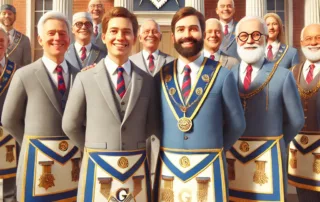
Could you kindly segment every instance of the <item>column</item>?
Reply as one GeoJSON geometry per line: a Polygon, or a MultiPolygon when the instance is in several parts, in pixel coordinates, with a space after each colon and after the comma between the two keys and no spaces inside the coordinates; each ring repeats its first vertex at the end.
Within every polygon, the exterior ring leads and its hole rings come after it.
{"type": "Polygon", "coordinates": [[[9,4],[13,5],[13,0],[0,0],[0,6],[2,6],[4,4],[9,4]]]}
{"type": "Polygon", "coordinates": [[[305,0],[305,10],[304,14],[305,26],[310,25],[308,24],[320,23],[320,0],[305,0]]]}
{"type": "Polygon", "coordinates": [[[114,7],[122,7],[126,8],[130,11],[133,11],[133,0],[114,0],[114,7]]]}
{"type": "Polygon", "coordinates": [[[188,6],[193,7],[203,14],[204,14],[205,9],[204,8],[204,0],[185,0],[185,4],[186,8],[188,6]]]}
{"type": "Polygon", "coordinates": [[[246,0],[246,16],[257,16],[263,18],[263,17],[266,13],[267,8],[266,4],[266,0],[246,0]]]}
{"type": "Polygon", "coordinates": [[[73,8],[73,1],[69,0],[65,1],[67,0],[53,0],[53,5],[52,7],[54,11],[58,11],[64,14],[68,19],[70,23],[72,22],[73,8]]]}

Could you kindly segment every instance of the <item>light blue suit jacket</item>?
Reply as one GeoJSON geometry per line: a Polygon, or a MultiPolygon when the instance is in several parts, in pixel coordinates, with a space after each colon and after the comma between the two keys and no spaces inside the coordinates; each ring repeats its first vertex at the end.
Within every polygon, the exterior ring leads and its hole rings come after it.
{"type": "MultiPolygon", "coordinates": [[[[288,69],[289,69],[295,65],[299,63],[299,55],[297,49],[294,48],[289,46],[287,51],[281,61],[279,65],[279,66],[284,67],[288,69]]],[[[288,45],[282,44],[280,46],[277,54],[271,62],[275,62],[279,60],[279,59],[284,53],[287,46],[288,45]]]]}

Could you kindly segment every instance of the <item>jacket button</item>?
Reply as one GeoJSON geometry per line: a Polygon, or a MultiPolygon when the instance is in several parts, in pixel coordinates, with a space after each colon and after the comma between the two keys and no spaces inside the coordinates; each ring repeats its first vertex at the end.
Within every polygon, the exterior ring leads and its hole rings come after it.
{"type": "Polygon", "coordinates": [[[188,136],[184,136],[184,140],[188,140],[188,136]]]}
{"type": "Polygon", "coordinates": [[[155,138],[154,137],[150,140],[155,141],[155,138]]]}
{"type": "Polygon", "coordinates": [[[124,103],[122,100],[121,105],[125,105],[125,101],[124,103]]]}

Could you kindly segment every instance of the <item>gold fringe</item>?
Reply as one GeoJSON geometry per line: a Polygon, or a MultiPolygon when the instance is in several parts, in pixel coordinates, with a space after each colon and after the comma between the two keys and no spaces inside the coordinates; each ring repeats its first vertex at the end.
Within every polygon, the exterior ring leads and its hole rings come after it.
{"type": "Polygon", "coordinates": [[[15,146],[16,145],[7,145],[6,148],[7,152],[6,153],[6,162],[10,162],[10,163],[14,161],[15,160],[14,156],[14,152],[13,150],[15,146]]]}
{"type": "Polygon", "coordinates": [[[319,156],[316,156],[315,154],[315,158],[313,164],[313,172],[317,174],[320,174],[320,161],[319,156]]]}
{"type": "Polygon", "coordinates": [[[166,188],[162,190],[162,193],[161,200],[165,202],[174,202],[174,194],[173,190],[169,189],[166,189],[166,188]]]}
{"type": "Polygon", "coordinates": [[[71,170],[72,181],[76,182],[79,181],[80,169],[79,163],[80,159],[81,158],[75,158],[73,159],[72,160],[72,172],[71,170]]]}
{"type": "Polygon", "coordinates": [[[295,149],[290,149],[291,157],[289,161],[290,166],[292,167],[290,168],[296,169],[297,167],[297,150],[295,149]]]}
{"type": "Polygon", "coordinates": [[[256,171],[254,172],[253,181],[254,182],[257,184],[258,184],[262,185],[267,183],[268,182],[268,178],[265,172],[265,165],[266,161],[255,161],[256,165],[256,171]]]}

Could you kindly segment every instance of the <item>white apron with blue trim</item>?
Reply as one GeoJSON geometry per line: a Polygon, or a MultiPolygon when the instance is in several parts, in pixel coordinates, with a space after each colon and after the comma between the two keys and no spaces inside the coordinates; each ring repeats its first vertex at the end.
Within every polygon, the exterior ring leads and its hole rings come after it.
{"type": "Polygon", "coordinates": [[[6,179],[11,178],[16,176],[17,164],[17,144],[14,138],[10,135],[0,126],[0,179],[6,179]]]}

